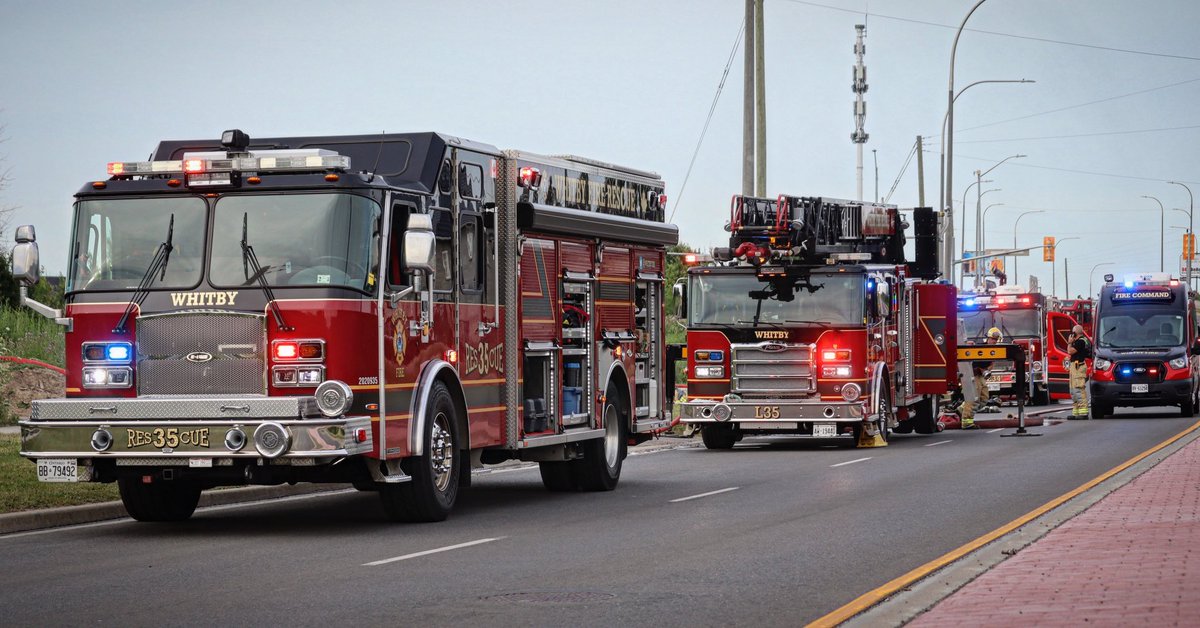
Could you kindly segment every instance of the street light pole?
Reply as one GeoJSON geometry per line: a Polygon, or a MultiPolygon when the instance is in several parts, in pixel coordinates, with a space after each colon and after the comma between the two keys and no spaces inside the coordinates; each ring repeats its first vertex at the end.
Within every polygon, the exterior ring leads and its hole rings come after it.
{"type": "MultiPolygon", "coordinates": [[[[1189,195],[1189,227],[1188,231],[1189,237],[1194,233],[1193,202],[1193,196],[1192,192],[1188,186],[1182,183],[1174,181],[1169,181],[1166,183],[1171,184],[1179,185],[1187,190],[1189,195]]],[[[1192,255],[1187,258],[1187,281],[1189,290],[1193,288],[1192,284],[1193,266],[1192,261],[1195,256],[1195,251],[1192,251],[1192,255]]]]}
{"type": "MultiPolygon", "coordinates": [[[[962,202],[963,214],[962,237],[960,244],[960,269],[959,278],[960,284],[964,279],[965,268],[963,260],[965,260],[965,231],[966,227],[965,222],[966,208],[965,203],[966,195],[972,187],[981,183],[991,183],[991,180],[977,181],[970,184],[964,189],[962,202]]],[[[948,238],[951,243],[953,242],[952,231],[948,238]]],[[[951,263],[953,260],[952,249],[950,253],[951,263]]]]}
{"type": "Polygon", "coordinates": [[[1162,203],[1160,200],[1153,196],[1142,195],[1141,198],[1156,200],[1160,207],[1160,272],[1165,272],[1165,267],[1164,255],[1165,247],[1165,211],[1162,203]]]}
{"type": "Polygon", "coordinates": [[[1081,239],[1080,237],[1066,237],[1068,238],[1057,239],[1051,249],[1055,252],[1052,259],[1052,296],[1057,296],[1056,287],[1056,270],[1057,246],[1068,240],[1081,239]]]}
{"type": "MultiPolygon", "coordinates": [[[[1018,247],[1017,242],[1017,227],[1021,218],[1027,215],[1039,213],[1045,213],[1044,210],[1033,210],[1024,212],[1018,216],[1014,223],[1014,229],[1013,248],[1015,251],[1018,247]]],[[[1014,253],[1013,275],[1014,273],[1014,283],[1019,285],[1019,276],[1017,273],[1017,262],[1018,258],[1014,253]]]]}
{"type": "MultiPolygon", "coordinates": [[[[955,96],[954,83],[954,74],[956,51],[958,42],[966,23],[970,17],[986,0],[978,0],[966,14],[956,32],[952,47],[950,59],[947,100],[947,131],[944,135],[947,147],[945,163],[946,167],[946,175],[943,187],[944,201],[949,203],[953,196],[952,166],[953,152],[953,109],[955,96]]],[[[952,268],[953,246],[952,230],[949,230],[946,238],[945,255],[945,265],[944,270],[948,271],[952,268]]],[[[943,207],[947,214],[952,216],[952,207],[943,207]]],[[[952,217],[948,225],[952,228],[952,217]]]]}
{"type": "MultiPolygon", "coordinates": [[[[976,257],[985,253],[980,245],[978,204],[982,196],[990,192],[1003,191],[999,188],[994,188],[981,191],[977,188],[977,204],[976,227],[975,241],[976,257]]],[[[965,258],[965,220],[966,208],[965,203],[966,191],[964,191],[963,209],[964,215],[963,240],[963,258],[965,258]]],[[[992,182],[991,180],[983,180],[982,183],[987,183],[992,182]]],[[[978,263],[975,263],[976,269],[978,269],[978,263]]],[[[965,277],[962,279],[965,281],[965,277]]]]}
{"type": "Polygon", "coordinates": [[[877,157],[877,149],[872,149],[872,152],[874,164],[874,192],[875,202],[878,203],[879,201],[878,186],[878,177],[879,175],[877,157]]]}
{"type": "MultiPolygon", "coordinates": [[[[976,225],[976,246],[983,252],[983,228],[981,212],[981,193],[977,188],[976,225]]],[[[1018,154],[1004,158],[987,170],[982,172],[978,170],[975,172],[977,181],[1010,159],[1022,158],[1026,155],[1018,154]]],[[[982,268],[976,263],[976,285],[982,285],[982,268]]]]}
{"type": "Polygon", "coordinates": [[[1088,299],[1092,298],[1093,293],[1092,288],[1095,270],[1100,267],[1105,266],[1114,265],[1114,262],[1103,262],[1097,264],[1093,266],[1089,274],[1089,290],[1088,299]]]}

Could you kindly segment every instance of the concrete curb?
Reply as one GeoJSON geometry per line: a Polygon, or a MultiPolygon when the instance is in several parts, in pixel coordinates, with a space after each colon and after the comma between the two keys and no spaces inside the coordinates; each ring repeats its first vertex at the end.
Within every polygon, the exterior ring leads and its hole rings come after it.
{"type": "MultiPolygon", "coordinates": [[[[113,501],[3,514],[0,514],[0,535],[128,518],[128,514],[120,501],[113,501]]],[[[343,491],[352,488],[350,484],[299,484],[293,485],[258,486],[213,490],[202,493],[198,508],[260,501],[308,494],[343,491]]],[[[674,437],[660,437],[630,449],[630,455],[638,455],[672,449],[698,447],[700,443],[693,439],[674,437]]],[[[488,467],[488,471],[526,466],[532,468],[535,464],[515,462],[488,467]]]]}

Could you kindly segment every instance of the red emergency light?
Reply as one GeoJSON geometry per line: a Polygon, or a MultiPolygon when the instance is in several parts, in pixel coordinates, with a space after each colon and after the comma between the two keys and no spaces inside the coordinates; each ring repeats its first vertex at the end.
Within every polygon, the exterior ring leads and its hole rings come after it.
{"type": "Polygon", "coordinates": [[[299,353],[299,344],[295,342],[279,342],[275,344],[274,351],[276,359],[294,359],[298,357],[299,353]]]}
{"type": "Polygon", "coordinates": [[[185,159],[182,164],[184,172],[190,174],[195,174],[204,172],[204,159],[185,159]]]}
{"type": "Polygon", "coordinates": [[[519,169],[519,186],[526,188],[539,187],[542,180],[542,175],[539,169],[531,167],[523,167],[519,169]]]}

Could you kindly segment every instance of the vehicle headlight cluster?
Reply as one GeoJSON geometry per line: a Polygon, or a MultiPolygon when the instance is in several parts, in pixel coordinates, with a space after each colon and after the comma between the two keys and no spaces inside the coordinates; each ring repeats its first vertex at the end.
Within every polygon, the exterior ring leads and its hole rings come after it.
{"type": "Polygon", "coordinates": [[[1093,363],[1094,370],[1099,371],[1106,371],[1112,366],[1112,362],[1109,360],[1101,358],[1096,358],[1093,363]]]}
{"type": "Polygon", "coordinates": [[[725,374],[725,368],[721,365],[697,365],[694,370],[695,377],[701,379],[724,378],[725,374]]]}
{"type": "Polygon", "coordinates": [[[1169,361],[1169,366],[1174,369],[1182,369],[1186,367],[1188,363],[1188,358],[1185,356],[1181,356],[1176,358],[1169,361]]]}
{"type": "Polygon", "coordinates": [[[128,388],[132,386],[133,374],[131,366],[134,360],[132,343],[126,342],[87,342],[82,344],[82,359],[84,366],[82,370],[82,384],[84,388],[128,388]]]}
{"type": "Polygon", "coordinates": [[[318,387],[325,379],[325,367],[323,363],[326,354],[324,341],[317,339],[303,339],[301,340],[276,340],[272,342],[272,358],[277,364],[272,367],[272,384],[277,387],[318,387]]]}

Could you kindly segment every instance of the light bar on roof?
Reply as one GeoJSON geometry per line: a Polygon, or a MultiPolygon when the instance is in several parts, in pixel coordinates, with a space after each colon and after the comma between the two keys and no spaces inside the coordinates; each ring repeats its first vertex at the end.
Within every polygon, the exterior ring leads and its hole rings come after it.
{"type": "Polygon", "coordinates": [[[192,153],[185,154],[183,160],[128,162],[112,162],[108,164],[108,174],[115,176],[137,176],[180,173],[193,174],[219,172],[294,172],[334,170],[349,170],[351,158],[323,149],[300,149],[296,150],[253,151],[247,156],[229,157],[220,152],[192,153]]]}

